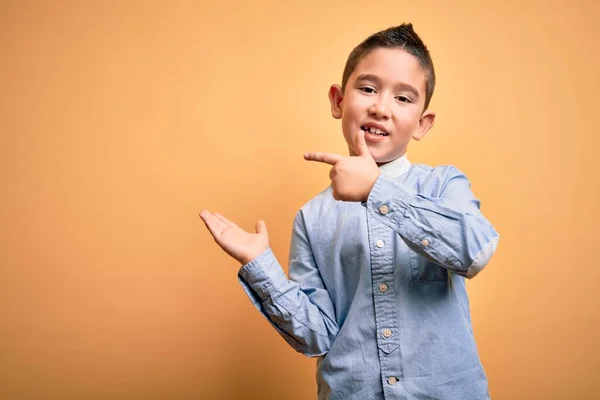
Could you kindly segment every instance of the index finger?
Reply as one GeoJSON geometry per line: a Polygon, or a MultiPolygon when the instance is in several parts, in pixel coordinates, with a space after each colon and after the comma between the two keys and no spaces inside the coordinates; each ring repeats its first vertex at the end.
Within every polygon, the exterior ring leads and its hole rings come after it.
{"type": "Polygon", "coordinates": [[[343,158],[343,156],[331,153],[317,152],[310,152],[304,154],[305,160],[310,161],[315,161],[325,163],[330,165],[334,165],[343,158]]]}

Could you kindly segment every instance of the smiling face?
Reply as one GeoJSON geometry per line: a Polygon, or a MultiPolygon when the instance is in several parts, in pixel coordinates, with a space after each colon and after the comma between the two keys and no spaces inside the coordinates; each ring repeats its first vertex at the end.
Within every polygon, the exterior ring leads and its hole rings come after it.
{"type": "Polygon", "coordinates": [[[433,124],[435,117],[433,112],[423,111],[425,103],[426,74],[416,58],[397,46],[396,48],[378,48],[369,53],[359,62],[349,78],[343,94],[340,85],[332,85],[329,94],[333,118],[341,119],[343,133],[351,155],[356,155],[354,145],[356,136],[361,130],[365,131],[365,140],[372,155],[379,166],[399,158],[405,154],[410,139],[421,140],[433,124]]]}

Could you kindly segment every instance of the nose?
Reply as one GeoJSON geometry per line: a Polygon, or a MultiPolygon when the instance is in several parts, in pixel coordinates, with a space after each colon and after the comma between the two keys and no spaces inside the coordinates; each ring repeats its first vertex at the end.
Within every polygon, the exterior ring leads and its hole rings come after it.
{"type": "Polygon", "coordinates": [[[369,114],[373,115],[380,119],[386,119],[390,117],[390,107],[384,95],[380,95],[373,98],[373,103],[369,109],[369,114]]]}

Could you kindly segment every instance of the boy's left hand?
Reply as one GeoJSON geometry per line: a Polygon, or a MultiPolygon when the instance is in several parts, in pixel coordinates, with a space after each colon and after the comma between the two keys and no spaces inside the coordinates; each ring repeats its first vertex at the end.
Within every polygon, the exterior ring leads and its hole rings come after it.
{"type": "Polygon", "coordinates": [[[309,161],[314,161],[321,162],[332,165],[329,176],[331,180],[331,184],[334,199],[338,200],[358,202],[367,200],[370,192],[376,181],[380,173],[380,171],[375,161],[370,153],[364,137],[365,133],[361,130],[356,137],[355,147],[357,154],[356,156],[342,156],[337,154],[317,152],[313,153],[305,153],[304,158],[309,161]]]}

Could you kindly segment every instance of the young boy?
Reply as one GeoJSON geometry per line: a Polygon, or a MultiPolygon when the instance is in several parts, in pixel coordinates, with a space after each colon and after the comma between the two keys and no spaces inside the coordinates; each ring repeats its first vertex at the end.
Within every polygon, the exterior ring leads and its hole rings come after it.
{"type": "Polygon", "coordinates": [[[219,246],[242,264],[239,279],[252,302],[294,349],[310,357],[317,357],[318,399],[489,399],[486,377],[478,356],[471,324],[465,278],[472,278],[486,265],[496,248],[499,235],[482,214],[465,175],[452,166],[411,165],[405,154],[410,139],[421,140],[434,123],[435,114],[427,109],[435,84],[434,69],[428,50],[409,23],[373,34],[356,47],[347,60],[341,86],[333,85],[329,92],[332,116],[341,120],[343,134],[351,156],[307,152],[304,159],[331,164],[331,186],[304,205],[296,216],[293,226],[288,279],[269,247],[266,227],[263,221],[257,222],[255,234],[246,232],[221,215],[204,210],[200,215],[219,246]]]}

